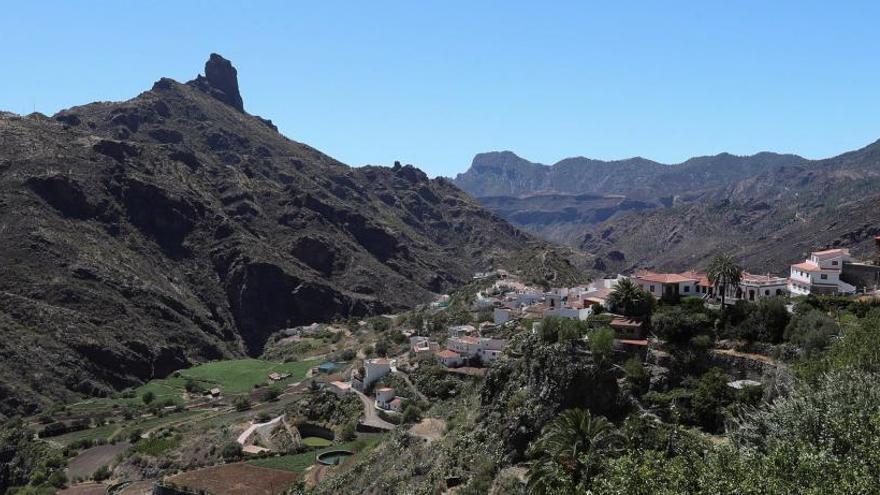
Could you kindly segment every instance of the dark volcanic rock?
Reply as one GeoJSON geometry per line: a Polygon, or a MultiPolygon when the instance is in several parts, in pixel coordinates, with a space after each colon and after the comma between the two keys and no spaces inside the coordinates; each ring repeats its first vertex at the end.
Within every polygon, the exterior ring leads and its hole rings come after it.
{"type": "Polygon", "coordinates": [[[213,53],[205,65],[205,77],[199,76],[195,81],[191,81],[194,85],[207,92],[219,100],[231,106],[241,112],[244,111],[242,98],[239,91],[237,76],[237,71],[230,61],[215,53],[213,53]]]}
{"type": "MultiPolygon", "coordinates": [[[[90,104],[63,111],[52,119],[0,113],[3,145],[0,149],[0,361],[1,415],[32,411],[40,406],[86,394],[106,394],[205,360],[260,354],[267,337],[281,328],[342,316],[358,316],[408,308],[471,278],[472,274],[522,257],[521,252],[553,253],[554,249],[529,237],[489,213],[447,181],[430,179],[413,167],[349,167],[312,148],[285,138],[261,119],[242,113],[233,68],[223,60],[212,56],[205,76],[187,85],[161,78],[152,89],[126,102],[90,104]]],[[[578,271],[565,265],[567,275],[578,271]]]]}

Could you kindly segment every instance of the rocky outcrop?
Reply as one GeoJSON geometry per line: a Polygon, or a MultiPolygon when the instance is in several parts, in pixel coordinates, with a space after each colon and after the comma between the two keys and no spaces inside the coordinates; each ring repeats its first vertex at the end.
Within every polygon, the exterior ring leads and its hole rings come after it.
{"type": "MultiPolygon", "coordinates": [[[[351,168],[279,134],[262,120],[242,112],[233,66],[219,57],[210,58],[205,75],[188,85],[161,78],[151,89],[126,102],[91,104],[64,110],[53,118],[0,113],[3,145],[0,149],[0,361],[16,365],[0,367],[0,414],[31,412],[46,404],[86,395],[103,395],[205,360],[260,354],[267,337],[281,328],[334,318],[400,310],[427,300],[469,279],[473,273],[506,263],[524,250],[554,251],[490,214],[446,180],[432,180],[413,166],[351,168]]],[[[579,273],[571,264],[565,272],[579,273]]]]}
{"type": "Polygon", "coordinates": [[[196,80],[190,82],[190,83],[208,93],[215,98],[234,108],[240,112],[244,112],[243,102],[239,89],[237,75],[237,71],[230,61],[213,52],[205,65],[204,76],[198,76],[196,80]]]}

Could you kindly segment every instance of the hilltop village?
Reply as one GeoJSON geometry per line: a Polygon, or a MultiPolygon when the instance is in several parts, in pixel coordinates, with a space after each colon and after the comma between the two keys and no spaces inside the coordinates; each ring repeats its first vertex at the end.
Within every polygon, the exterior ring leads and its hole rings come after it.
{"type": "MultiPolygon", "coordinates": [[[[736,266],[733,280],[717,267],[674,273],[641,270],[568,287],[552,287],[500,268],[475,274],[467,286],[405,313],[320,323],[277,331],[259,359],[218,361],[183,370],[113,396],[64,405],[25,420],[21,427],[34,431],[52,460],[39,483],[63,488],[62,494],[109,493],[125,495],[334,493],[359,485],[361,469],[390,473],[390,462],[417,463],[424,456],[440,455],[436,469],[443,473],[442,480],[414,476],[406,482],[451,488],[483,483],[523,490],[531,476],[525,447],[539,438],[543,425],[561,411],[581,404],[612,419],[638,411],[658,424],[690,427],[697,438],[722,438],[727,415],[742,407],[755,407],[772,388],[788,361],[824,351],[840,333],[840,325],[829,317],[834,307],[863,315],[880,300],[880,260],[856,261],[844,248],[815,251],[806,260],[791,265],[788,276],[750,273],[736,266]],[[494,459],[490,472],[474,471],[482,455],[494,459]],[[488,442],[480,448],[468,447],[471,431],[488,442]],[[507,452],[500,461],[489,448],[507,452]]],[[[393,482],[384,474],[376,477],[377,486],[393,482]]]]}

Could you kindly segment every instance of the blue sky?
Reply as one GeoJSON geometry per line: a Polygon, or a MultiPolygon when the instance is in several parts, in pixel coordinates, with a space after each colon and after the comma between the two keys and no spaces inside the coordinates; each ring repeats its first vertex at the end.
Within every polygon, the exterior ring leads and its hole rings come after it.
{"type": "Polygon", "coordinates": [[[741,155],[770,150],[821,158],[866,145],[880,137],[880,38],[877,34],[880,2],[739,1],[551,2],[479,1],[407,2],[179,2],[161,1],[25,2],[0,0],[0,109],[26,114],[34,110],[49,114],[75,104],[132,98],[164,75],[185,82],[201,71],[209,52],[219,52],[237,65],[246,111],[272,119],[286,136],[309,144],[351,165],[412,163],[433,175],[453,175],[466,169],[475,153],[506,148],[534,161],[549,163],[573,155],[612,160],[636,155],[667,162],[726,151],[741,155]]]}

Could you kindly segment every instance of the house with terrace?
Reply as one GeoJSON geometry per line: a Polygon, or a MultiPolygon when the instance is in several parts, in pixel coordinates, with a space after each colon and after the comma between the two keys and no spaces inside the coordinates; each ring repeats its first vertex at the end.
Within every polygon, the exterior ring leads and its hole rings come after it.
{"type": "Polygon", "coordinates": [[[696,272],[674,273],[660,273],[643,270],[635,273],[632,278],[634,282],[657,299],[695,296],[702,297],[705,293],[702,288],[708,289],[708,279],[703,277],[700,273],[696,272]]]}
{"type": "Polygon", "coordinates": [[[853,262],[853,258],[848,249],[830,249],[811,253],[810,257],[803,262],[791,265],[790,277],[788,281],[788,290],[793,295],[805,295],[814,294],[823,295],[852,294],[856,292],[856,287],[841,280],[840,276],[845,263],[853,262]]]}

